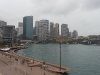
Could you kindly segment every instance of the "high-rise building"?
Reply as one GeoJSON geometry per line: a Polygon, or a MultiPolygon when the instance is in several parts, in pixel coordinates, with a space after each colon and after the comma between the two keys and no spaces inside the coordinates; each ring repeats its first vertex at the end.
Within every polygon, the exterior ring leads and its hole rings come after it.
{"type": "Polygon", "coordinates": [[[43,26],[39,26],[39,41],[47,40],[46,33],[46,28],[43,26]]]}
{"type": "Polygon", "coordinates": [[[23,24],[24,23],[20,22],[18,24],[18,36],[22,35],[23,33],[23,24]]]}
{"type": "Polygon", "coordinates": [[[69,32],[69,37],[72,38],[73,37],[73,33],[71,32],[69,32]]]}
{"type": "Polygon", "coordinates": [[[25,16],[23,19],[23,39],[26,40],[32,40],[33,38],[33,16],[25,16]]]}
{"type": "Polygon", "coordinates": [[[62,24],[61,27],[61,36],[67,38],[69,37],[69,29],[67,24],[62,24]]]}
{"type": "Polygon", "coordinates": [[[56,35],[56,28],[54,26],[51,30],[51,39],[53,40],[57,38],[56,35]]]}
{"type": "Polygon", "coordinates": [[[0,27],[8,25],[7,24],[7,22],[0,20],[0,27]]]}
{"type": "Polygon", "coordinates": [[[55,29],[56,35],[55,33],[56,39],[59,35],[59,24],[57,23],[56,22],[55,27],[56,31],[55,29]]]}
{"type": "Polygon", "coordinates": [[[52,22],[50,22],[50,39],[54,38],[53,37],[54,32],[53,34],[54,27],[54,23],[52,22]]]}
{"type": "Polygon", "coordinates": [[[3,31],[1,27],[0,28],[0,41],[2,41],[3,33],[3,31]]]}
{"type": "Polygon", "coordinates": [[[57,22],[54,27],[54,23],[50,23],[50,38],[52,39],[56,39],[59,35],[59,24],[57,22]]]}
{"type": "Polygon", "coordinates": [[[73,32],[73,37],[74,39],[78,39],[78,33],[75,29],[73,32]]]}
{"type": "Polygon", "coordinates": [[[3,41],[7,42],[8,45],[11,46],[13,45],[16,39],[16,37],[17,35],[15,30],[15,26],[11,25],[6,25],[8,26],[2,26],[3,34],[3,38],[2,36],[3,41]]]}
{"type": "Polygon", "coordinates": [[[0,41],[2,41],[3,33],[2,26],[6,26],[7,24],[7,22],[0,20],[0,41]]]}
{"type": "Polygon", "coordinates": [[[35,21],[35,25],[36,33],[37,37],[39,34],[39,21],[35,21]]]}
{"type": "Polygon", "coordinates": [[[49,20],[41,20],[39,21],[39,40],[41,40],[40,38],[43,38],[42,40],[47,40],[49,36],[49,20]],[[42,32],[41,29],[45,29],[42,32]],[[45,37],[45,38],[44,38],[45,37]]]}
{"type": "Polygon", "coordinates": [[[52,22],[50,22],[50,32],[51,30],[54,26],[54,23],[52,22]]]}

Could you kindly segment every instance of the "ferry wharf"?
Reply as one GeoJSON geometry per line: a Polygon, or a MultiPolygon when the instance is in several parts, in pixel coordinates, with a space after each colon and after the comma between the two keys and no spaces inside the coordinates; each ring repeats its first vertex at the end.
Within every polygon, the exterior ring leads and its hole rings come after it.
{"type": "Polygon", "coordinates": [[[0,61],[2,61],[4,63],[8,65],[13,69],[19,69],[21,71],[26,72],[26,74],[20,74],[23,75],[68,75],[68,72],[71,70],[69,68],[63,67],[61,65],[61,69],[60,66],[46,62],[32,58],[31,58],[17,54],[14,52],[23,48],[27,48],[23,46],[20,46],[16,47],[18,46],[14,47],[10,48],[10,51],[4,52],[6,51],[0,51],[0,57],[1,55],[0,61]]]}

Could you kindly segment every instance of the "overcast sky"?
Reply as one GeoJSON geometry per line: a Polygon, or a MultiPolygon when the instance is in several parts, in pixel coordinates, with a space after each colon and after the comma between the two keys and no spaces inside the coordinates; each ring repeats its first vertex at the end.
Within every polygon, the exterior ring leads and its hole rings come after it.
{"type": "Polygon", "coordinates": [[[10,25],[16,25],[14,26],[18,27],[18,22],[22,22],[24,16],[28,16],[32,15],[33,17],[33,25],[34,27],[35,23],[36,20],[47,19],[49,20],[49,22],[59,23],[60,25],[64,23],[64,24],[68,24],[69,30],[70,31],[72,32],[73,30],[77,30],[79,34],[79,36],[96,35],[100,35],[100,0],[0,0],[0,20],[3,20],[7,22],[9,26],[10,25]]]}

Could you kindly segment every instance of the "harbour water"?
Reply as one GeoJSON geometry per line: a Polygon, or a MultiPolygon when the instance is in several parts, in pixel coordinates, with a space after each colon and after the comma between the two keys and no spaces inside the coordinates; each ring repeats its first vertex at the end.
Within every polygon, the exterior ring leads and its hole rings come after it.
{"type": "MultiPolygon", "coordinates": [[[[88,45],[73,44],[73,45],[62,44],[61,47],[61,59],[62,57],[61,62],[62,60],[61,65],[69,68],[70,68],[70,71],[68,75],[100,75],[100,46],[88,45]]],[[[60,48],[59,44],[29,44],[25,45],[29,48],[21,50],[20,49],[17,53],[21,54],[22,55],[23,55],[37,59],[42,60],[46,62],[54,63],[55,64],[60,65],[60,50],[59,46],[60,48]]]]}

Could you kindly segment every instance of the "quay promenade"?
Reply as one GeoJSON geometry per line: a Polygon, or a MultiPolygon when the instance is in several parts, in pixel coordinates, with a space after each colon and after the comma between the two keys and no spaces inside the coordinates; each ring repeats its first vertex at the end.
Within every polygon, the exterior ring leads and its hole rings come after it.
{"type": "Polygon", "coordinates": [[[14,52],[18,49],[16,48],[20,49],[25,47],[13,47],[15,48],[11,48],[11,50],[7,52],[4,52],[0,51],[0,74],[3,75],[67,75],[67,72],[69,72],[69,68],[61,67],[61,71],[60,68],[60,67],[54,64],[48,63],[43,61],[37,60],[36,59],[23,56],[17,54],[14,52]]]}

